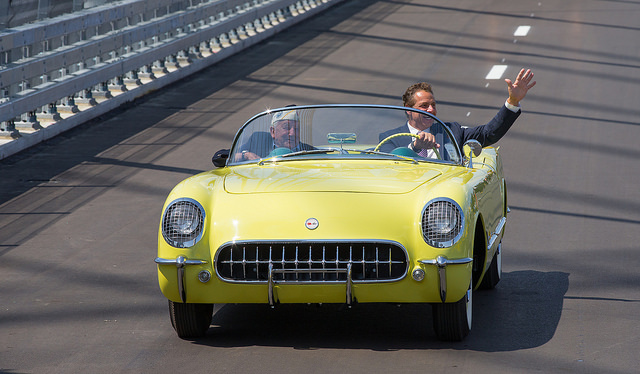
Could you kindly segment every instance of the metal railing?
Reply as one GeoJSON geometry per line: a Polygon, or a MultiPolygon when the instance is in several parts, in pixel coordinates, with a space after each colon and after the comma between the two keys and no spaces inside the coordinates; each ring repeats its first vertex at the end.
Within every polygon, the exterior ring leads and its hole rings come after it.
{"type": "Polygon", "coordinates": [[[0,160],[98,116],[120,105],[205,68],[327,8],[344,0],[130,0],[77,12],[0,32],[0,160]]]}

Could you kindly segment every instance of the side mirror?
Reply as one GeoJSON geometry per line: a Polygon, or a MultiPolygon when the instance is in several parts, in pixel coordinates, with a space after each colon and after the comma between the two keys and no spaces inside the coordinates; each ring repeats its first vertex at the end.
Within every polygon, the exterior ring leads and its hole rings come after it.
{"type": "Polygon", "coordinates": [[[217,151],[212,158],[212,162],[214,166],[219,167],[224,167],[226,164],[226,162],[229,157],[229,149],[223,149],[218,151],[217,151]]]}
{"type": "Polygon", "coordinates": [[[463,150],[464,155],[468,160],[468,167],[471,168],[473,167],[472,160],[473,157],[478,157],[482,151],[482,146],[479,141],[475,140],[476,139],[471,139],[464,143],[463,150]]]}

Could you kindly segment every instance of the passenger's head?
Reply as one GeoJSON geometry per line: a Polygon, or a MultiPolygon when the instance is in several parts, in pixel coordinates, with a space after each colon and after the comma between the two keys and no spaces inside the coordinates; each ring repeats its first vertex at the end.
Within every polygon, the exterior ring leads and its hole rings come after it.
{"type": "MultiPolygon", "coordinates": [[[[431,85],[425,82],[419,82],[408,87],[402,97],[404,106],[422,110],[435,116],[437,115],[435,99],[431,85]]],[[[433,120],[429,117],[415,113],[409,113],[408,115],[410,125],[419,130],[425,130],[430,127],[433,122],[433,120]]]]}
{"type": "Polygon", "coordinates": [[[295,148],[300,143],[300,124],[298,115],[295,110],[287,110],[278,112],[273,115],[271,123],[270,132],[276,146],[277,147],[283,147],[291,149],[295,148]]]}

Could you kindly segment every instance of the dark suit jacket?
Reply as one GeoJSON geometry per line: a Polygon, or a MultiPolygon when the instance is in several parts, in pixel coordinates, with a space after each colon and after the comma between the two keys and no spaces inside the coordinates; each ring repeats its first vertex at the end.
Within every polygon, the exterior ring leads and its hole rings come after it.
{"type": "MultiPolygon", "coordinates": [[[[468,140],[473,139],[477,140],[485,147],[493,144],[503,137],[521,113],[521,111],[514,112],[503,106],[491,121],[485,125],[474,127],[465,128],[456,122],[452,122],[444,123],[449,127],[460,148],[468,140]]],[[[379,149],[383,152],[390,152],[399,147],[406,147],[412,142],[414,138],[407,136],[392,138],[379,149]]],[[[381,141],[394,134],[401,133],[408,133],[409,130],[406,124],[397,128],[384,132],[379,135],[379,140],[381,141]]]]}
{"type": "MultiPolygon", "coordinates": [[[[245,151],[245,150],[256,154],[262,158],[267,156],[276,148],[270,133],[268,132],[254,132],[244,144],[240,148],[240,152],[245,151]]],[[[292,151],[306,150],[310,150],[315,149],[313,146],[303,143],[299,143],[292,151]]]]}

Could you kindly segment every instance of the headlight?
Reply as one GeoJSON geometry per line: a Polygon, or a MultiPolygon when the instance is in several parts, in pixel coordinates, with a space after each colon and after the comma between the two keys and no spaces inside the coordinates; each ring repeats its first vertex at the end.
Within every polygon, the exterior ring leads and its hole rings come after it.
{"type": "Polygon", "coordinates": [[[183,248],[192,246],[198,242],[202,236],[203,232],[205,213],[203,208],[197,201],[187,198],[180,198],[170,203],[165,210],[162,220],[162,234],[168,244],[178,248],[183,248]]]}
{"type": "Polygon", "coordinates": [[[431,201],[427,204],[423,212],[422,219],[422,225],[423,237],[426,243],[434,247],[440,248],[452,246],[460,237],[462,233],[464,217],[458,204],[452,200],[447,198],[439,198],[431,201]]]}

